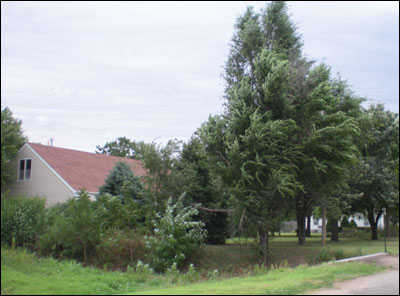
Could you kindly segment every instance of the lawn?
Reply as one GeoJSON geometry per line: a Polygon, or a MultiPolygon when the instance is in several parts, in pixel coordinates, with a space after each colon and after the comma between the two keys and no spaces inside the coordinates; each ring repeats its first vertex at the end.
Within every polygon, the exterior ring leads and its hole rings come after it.
{"type": "Polygon", "coordinates": [[[145,288],[133,293],[126,293],[132,295],[264,295],[268,294],[277,295],[290,295],[303,293],[310,290],[332,286],[334,282],[354,278],[358,276],[367,275],[384,270],[381,266],[354,263],[326,264],[310,267],[302,265],[295,268],[283,268],[270,271],[263,275],[234,278],[222,280],[216,280],[181,286],[173,285],[163,288],[145,288]]]}
{"type": "Polygon", "coordinates": [[[103,294],[269,294],[291,294],[302,293],[307,290],[330,286],[334,281],[348,279],[381,271],[385,268],[373,265],[356,263],[326,264],[310,267],[302,265],[296,268],[260,269],[256,272],[249,273],[244,277],[225,279],[221,278],[205,281],[200,279],[192,284],[183,274],[179,280],[172,281],[168,275],[152,275],[134,272],[105,271],[98,269],[86,267],[72,261],[65,261],[59,262],[50,258],[39,258],[23,250],[13,250],[1,248],[1,294],[103,294]]]}
{"type": "MultiPolygon", "coordinates": [[[[229,239],[226,246],[208,246],[191,261],[201,270],[213,270],[217,269],[227,277],[243,275],[248,271],[249,267],[259,263],[258,251],[256,245],[252,239],[229,239]]],[[[280,237],[277,236],[271,240],[271,254],[273,265],[278,266],[287,265],[293,267],[303,264],[312,264],[315,259],[323,248],[321,246],[321,237],[317,234],[313,234],[311,238],[307,238],[305,245],[299,247],[296,236],[292,234],[285,234],[280,237]]],[[[340,238],[340,242],[332,242],[328,238],[325,250],[331,255],[333,259],[340,259],[376,253],[384,252],[384,240],[374,241],[367,239],[340,238]]],[[[399,238],[391,238],[387,243],[387,251],[394,256],[399,254],[399,238]]]]}

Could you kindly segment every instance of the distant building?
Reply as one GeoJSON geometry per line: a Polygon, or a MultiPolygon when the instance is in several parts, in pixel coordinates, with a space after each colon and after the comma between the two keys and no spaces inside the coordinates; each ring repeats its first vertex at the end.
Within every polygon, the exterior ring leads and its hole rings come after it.
{"type": "Polygon", "coordinates": [[[9,191],[11,195],[42,196],[46,198],[46,206],[50,206],[60,202],[64,202],[70,197],[76,196],[81,189],[86,189],[93,199],[99,192],[99,187],[103,185],[106,178],[117,162],[126,162],[131,168],[135,176],[143,176],[146,172],[140,161],[131,159],[79,151],[31,143],[26,143],[18,152],[16,157],[12,162],[12,166],[15,170],[15,181],[8,185],[1,188],[2,192],[9,191]]]}
{"type": "MultiPolygon", "coordinates": [[[[351,216],[347,219],[350,223],[353,219],[355,223],[356,223],[358,228],[369,228],[370,226],[369,222],[367,217],[366,217],[361,214],[356,214],[358,215],[351,216]]],[[[321,233],[322,231],[322,219],[316,218],[312,216],[311,219],[311,232],[316,232],[321,233]]],[[[384,227],[384,221],[383,216],[379,219],[378,224],[378,229],[383,229],[384,227]]],[[[341,223],[339,221],[339,227],[341,223]]]]}
{"type": "MultiPolygon", "coordinates": [[[[361,214],[356,214],[358,215],[351,216],[347,219],[350,223],[353,219],[357,225],[357,227],[362,228],[369,228],[370,226],[368,219],[361,214]]],[[[322,219],[311,216],[311,232],[314,233],[322,233],[322,219]]],[[[283,222],[281,229],[282,232],[294,232],[297,228],[297,222],[295,221],[285,221],[287,222],[283,222]]],[[[383,216],[379,219],[378,224],[378,229],[384,229],[384,220],[383,216]]],[[[340,223],[339,221],[339,225],[340,227],[340,223]]]]}

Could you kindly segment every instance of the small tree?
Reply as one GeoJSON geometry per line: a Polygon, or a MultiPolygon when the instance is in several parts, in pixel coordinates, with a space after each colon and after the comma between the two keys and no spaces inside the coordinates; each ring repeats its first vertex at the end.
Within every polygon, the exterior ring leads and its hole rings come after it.
{"type": "Polygon", "coordinates": [[[199,221],[193,221],[193,216],[198,214],[197,209],[191,206],[185,207],[183,203],[186,194],[182,194],[174,205],[171,198],[167,201],[167,207],[163,216],[157,213],[157,219],[153,221],[154,227],[154,236],[146,236],[146,245],[149,250],[148,259],[152,267],[157,271],[164,271],[175,263],[179,268],[183,260],[198,250],[206,236],[206,232],[203,228],[205,224],[199,221]]]}
{"type": "Polygon", "coordinates": [[[88,193],[82,190],[77,197],[68,200],[62,210],[59,208],[54,211],[59,210],[59,214],[52,218],[52,223],[47,231],[40,239],[40,251],[44,254],[54,253],[62,257],[81,259],[86,263],[88,253],[95,250],[96,246],[100,240],[100,223],[95,213],[94,205],[91,201],[88,193]]]}
{"type": "Polygon", "coordinates": [[[14,118],[11,110],[7,107],[1,109],[1,175],[1,184],[2,186],[8,183],[12,180],[12,171],[9,167],[9,161],[13,159],[26,140],[25,136],[23,134],[21,126],[22,125],[22,121],[14,118]]]}
{"type": "Polygon", "coordinates": [[[2,194],[1,201],[1,242],[9,245],[30,247],[34,247],[37,241],[37,238],[42,234],[46,224],[45,209],[45,199],[38,197],[9,196],[2,194]]]}
{"type": "Polygon", "coordinates": [[[136,154],[135,144],[125,137],[119,137],[116,141],[108,142],[102,147],[99,145],[96,146],[96,153],[99,154],[103,154],[116,156],[120,157],[135,158],[136,154]]]}
{"type": "Polygon", "coordinates": [[[80,191],[79,196],[76,198],[70,200],[68,205],[67,212],[67,221],[68,221],[72,231],[72,237],[81,248],[83,255],[83,260],[85,264],[87,260],[87,253],[89,249],[94,249],[99,240],[100,236],[99,222],[96,218],[93,206],[88,193],[84,191],[80,191]]]}
{"type": "Polygon", "coordinates": [[[127,163],[123,162],[117,162],[113,169],[110,172],[105,181],[104,185],[100,187],[99,193],[102,195],[108,193],[114,196],[118,196],[124,204],[126,198],[139,199],[140,192],[144,188],[138,177],[134,176],[133,172],[127,163]],[[129,192],[129,196],[125,193],[129,192]]]}

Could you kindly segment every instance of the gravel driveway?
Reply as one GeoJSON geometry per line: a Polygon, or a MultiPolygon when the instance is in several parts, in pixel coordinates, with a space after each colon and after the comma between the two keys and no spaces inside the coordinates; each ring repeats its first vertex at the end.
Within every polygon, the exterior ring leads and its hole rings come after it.
{"type": "Polygon", "coordinates": [[[391,267],[391,269],[372,275],[360,277],[355,279],[336,283],[332,288],[325,288],[311,291],[305,295],[399,295],[399,256],[394,256],[385,255],[379,256],[357,260],[357,261],[369,263],[374,263],[380,265],[391,267]]]}

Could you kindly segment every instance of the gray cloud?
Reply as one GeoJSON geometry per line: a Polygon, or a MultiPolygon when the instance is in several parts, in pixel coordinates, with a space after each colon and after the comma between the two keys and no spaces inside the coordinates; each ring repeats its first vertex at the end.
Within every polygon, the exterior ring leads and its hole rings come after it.
{"type": "MultiPolygon", "coordinates": [[[[256,12],[265,4],[261,2],[114,2],[2,2],[2,37],[1,93],[3,106],[9,106],[16,116],[23,120],[23,126],[31,141],[46,143],[50,137],[55,138],[55,145],[94,152],[95,146],[122,136],[135,140],[165,142],[170,138],[187,139],[210,115],[222,112],[223,81],[221,75],[228,52],[236,17],[243,13],[247,5],[254,5],[256,12]]],[[[383,102],[392,110],[398,112],[398,3],[349,2],[289,2],[290,11],[304,40],[304,49],[308,56],[331,65],[333,73],[339,72],[354,88],[355,92],[376,102],[383,102]]]]}

